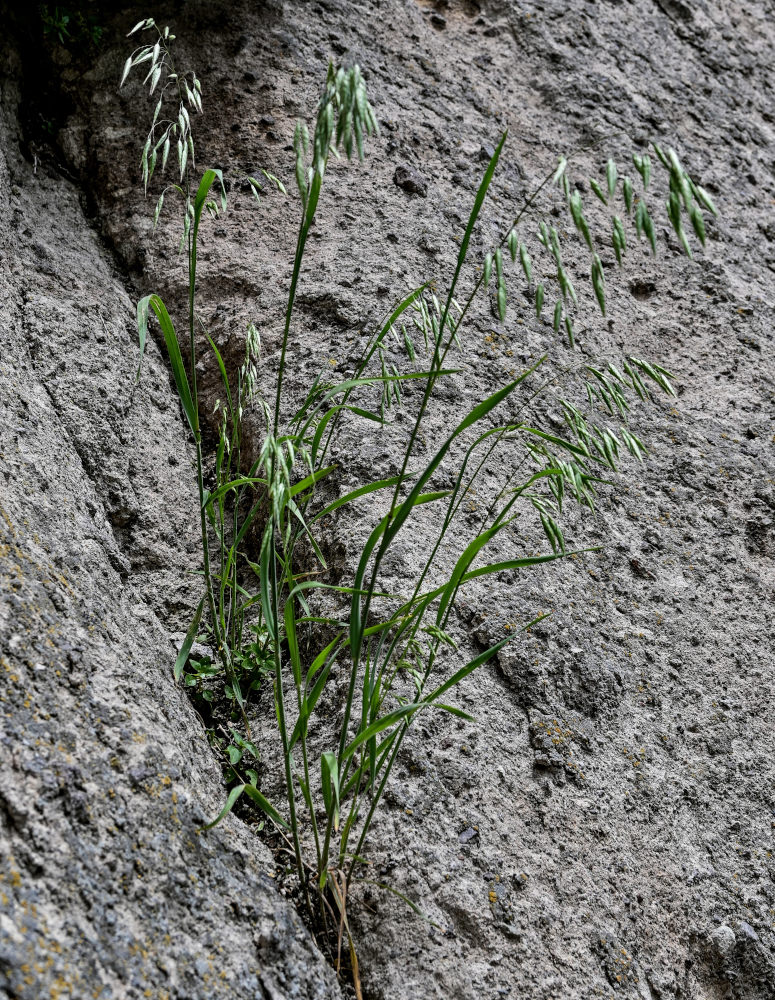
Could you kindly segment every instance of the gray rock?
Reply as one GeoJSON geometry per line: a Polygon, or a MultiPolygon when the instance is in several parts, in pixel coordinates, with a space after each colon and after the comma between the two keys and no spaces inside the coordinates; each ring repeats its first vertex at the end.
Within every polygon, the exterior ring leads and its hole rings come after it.
{"type": "Polygon", "coordinates": [[[738,934],[740,939],[748,943],[760,941],[759,936],[753,927],[745,921],[741,920],[738,924],[738,934]]]}
{"type": "MultiPolygon", "coordinates": [[[[657,259],[631,238],[622,275],[607,267],[611,322],[590,322],[574,354],[530,313],[519,273],[507,265],[509,315],[501,327],[485,300],[473,305],[439,409],[430,416],[426,450],[479,398],[546,352],[551,380],[583,360],[647,357],[677,372],[678,399],[633,407],[629,425],[651,448],[643,466],[629,465],[589,520],[567,507],[563,529],[574,548],[602,545],[601,551],[469,586],[452,627],[462,661],[545,609],[555,613],[465,682],[455,697],[480,725],[439,716],[410,732],[367,851],[381,880],[414,901],[445,933],[434,931],[391,892],[359,885],[350,902],[362,973],[370,1000],[446,997],[688,997],[771,1000],[775,976],[769,848],[775,751],[770,663],[775,573],[772,414],[775,246],[766,210],[775,196],[771,94],[773,23],[767,3],[518,4],[509,0],[439,5],[447,25],[437,32],[422,4],[257,4],[236,18],[185,4],[175,29],[203,80],[207,118],[200,149],[203,164],[263,166],[285,179],[293,174],[287,145],[298,116],[309,119],[329,46],[361,63],[384,133],[367,144],[366,164],[329,170],[301,287],[289,408],[318,371],[352,363],[370,326],[409,288],[452,273],[485,152],[510,131],[472,246],[471,271],[509,225],[560,149],[578,149],[571,179],[601,177],[609,155],[631,174],[630,153],[652,137],[673,145],[722,209],[691,262],[660,225],[657,259]],[[535,747],[531,722],[574,714],[587,724],[590,740],[535,747]],[[430,198],[392,183],[397,156],[410,161],[430,198]],[[561,757],[549,771],[533,768],[535,752],[561,757]],[[456,834],[477,825],[482,835],[463,847],[456,834]],[[577,760],[584,775],[559,782],[577,760]]],[[[209,838],[193,832],[223,799],[196,717],[169,681],[170,633],[184,632],[199,596],[186,571],[198,568],[189,452],[167,374],[153,345],[141,387],[131,390],[136,355],[129,298],[79,213],[75,190],[15,153],[16,111],[7,116],[0,207],[2,397],[0,499],[17,532],[7,553],[1,638],[16,682],[2,707],[2,857],[11,849],[22,889],[46,917],[41,933],[106,982],[174,983],[173,996],[209,997],[193,966],[220,941],[228,951],[231,997],[307,995],[332,988],[299,923],[264,890],[261,872],[271,861],[237,820],[209,838]],[[52,627],[84,650],[76,671],[52,627]],[[109,937],[93,931],[93,914],[115,915],[109,937]],[[66,582],[13,557],[14,544],[66,582]],[[164,946],[141,957],[143,926],[164,946]],[[83,780],[59,781],[74,762],[83,780]]],[[[109,23],[102,54],[86,74],[72,61],[61,83],[72,111],[61,140],[68,168],[88,191],[100,232],[142,290],[161,289],[178,316],[185,307],[177,221],[164,217],[153,241],[136,165],[150,111],[137,86],[118,95],[115,84],[127,52],[124,20],[109,23]]],[[[202,317],[239,361],[239,330],[258,316],[264,345],[261,389],[270,390],[296,224],[295,202],[272,196],[251,217],[239,207],[203,233],[202,317]],[[252,251],[253,223],[266,250],[252,251]]],[[[335,456],[347,489],[400,468],[399,447],[408,419],[382,431],[347,422],[335,456]]],[[[323,541],[345,582],[377,512],[362,503],[325,528],[323,541]]],[[[384,588],[401,593],[434,537],[420,518],[389,566],[384,588]]],[[[588,256],[569,228],[563,251],[588,320],[588,256]]],[[[514,554],[538,550],[542,538],[525,511],[508,543],[514,554]]],[[[583,202],[603,246],[610,218],[587,190],[583,202]]],[[[550,274],[529,216],[520,230],[538,267],[550,274]]],[[[490,472],[493,492],[507,485],[513,456],[505,451],[490,472]]],[[[459,546],[477,526],[477,510],[467,510],[450,537],[459,546]]],[[[212,365],[201,373],[208,415],[219,388],[212,365]]],[[[656,161],[649,205],[662,205],[667,187],[656,161]]],[[[13,47],[6,64],[18,75],[19,52],[13,47]]]]}
{"type": "Polygon", "coordinates": [[[341,995],[334,974],[320,955],[293,907],[278,894],[265,875],[274,862],[247,827],[235,818],[211,833],[200,832],[201,822],[216,815],[225,799],[221,776],[198,718],[171,675],[170,631],[185,630],[196,590],[184,577],[196,565],[185,544],[196,535],[196,499],[188,473],[193,455],[175,411],[153,405],[169,394],[169,379],[156,346],[151,343],[139,387],[134,384],[138,356],[130,294],[81,208],[78,189],[43,163],[26,162],[18,150],[19,77],[13,73],[13,37],[0,43],[0,189],[9,190],[13,177],[26,226],[37,235],[32,243],[14,228],[7,198],[0,201],[0,293],[4,305],[0,331],[0,851],[0,996],[28,1000],[44,997],[187,998],[282,996],[326,999],[341,995]],[[185,607],[182,618],[170,614],[164,596],[182,587],[185,607]],[[183,477],[165,461],[174,452],[187,474],[183,477]],[[58,267],[40,267],[50,257],[58,267]]]}
{"type": "Polygon", "coordinates": [[[428,183],[425,177],[411,165],[403,163],[397,166],[394,173],[394,182],[397,186],[410,193],[417,194],[423,197],[427,197],[428,183]]]}
{"type": "Polygon", "coordinates": [[[736,942],[735,932],[726,924],[722,924],[709,933],[709,938],[718,955],[722,958],[728,958],[733,952],[736,942]]]}

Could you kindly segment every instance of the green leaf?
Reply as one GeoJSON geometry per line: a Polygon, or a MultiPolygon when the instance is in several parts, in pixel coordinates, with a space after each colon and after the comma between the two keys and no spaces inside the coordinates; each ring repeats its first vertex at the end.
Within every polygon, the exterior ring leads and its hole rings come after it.
{"type": "MultiPolygon", "coordinates": [[[[468,428],[483,418],[509,396],[523,380],[527,378],[546,358],[542,357],[535,365],[509,384],[501,388],[471,409],[467,415],[456,427],[420,474],[411,492],[392,514],[386,515],[373,530],[362,551],[354,581],[354,588],[359,591],[363,586],[367,566],[376,545],[384,533],[386,537],[382,545],[383,552],[396,536],[416,506],[450,494],[446,493],[422,495],[421,491],[443,460],[456,438],[468,428]]],[[[350,624],[351,651],[354,664],[359,661],[364,631],[360,599],[354,595],[351,605],[350,624]]]]}
{"type": "Polygon", "coordinates": [[[364,730],[346,747],[342,756],[343,762],[349,759],[360,746],[381,732],[412,715],[424,707],[423,702],[405,705],[387,714],[374,722],[364,730]]]}
{"type": "Polygon", "coordinates": [[[225,212],[227,205],[226,191],[221,170],[208,169],[203,175],[194,201],[195,225],[197,225],[211,188],[215,181],[218,180],[220,185],[221,199],[221,208],[225,212]]]}
{"type": "Polygon", "coordinates": [[[554,333],[557,334],[559,329],[560,324],[562,317],[562,303],[559,299],[556,303],[554,311],[553,324],[554,333]]]}
{"type": "MultiPolygon", "coordinates": [[[[373,421],[382,424],[384,419],[378,414],[366,411],[358,407],[351,406],[341,402],[330,408],[319,421],[314,433],[310,450],[310,454],[313,465],[317,462],[323,436],[330,422],[343,410],[348,410],[373,421]]],[[[320,407],[316,407],[299,436],[303,438],[320,407]]],[[[345,390],[345,399],[349,394],[349,390],[345,390]]],[[[299,417],[304,416],[300,412],[299,417]]]]}
{"type": "Polygon", "coordinates": [[[216,490],[208,494],[204,499],[203,507],[209,507],[216,503],[229,492],[240,490],[243,486],[263,485],[267,485],[266,479],[255,477],[241,477],[223,484],[216,490]]]}
{"type": "Polygon", "coordinates": [[[512,520],[507,520],[497,523],[477,536],[467,545],[458,559],[453,570],[444,586],[436,617],[436,625],[441,628],[444,624],[445,618],[445,613],[453,600],[460,586],[460,582],[471,564],[481,550],[502,530],[510,524],[512,520]]]}
{"type": "Polygon", "coordinates": [[[179,680],[180,676],[184,669],[191,649],[195,640],[203,612],[205,598],[204,595],[200,601],[191,624],[187,632],[183,643],[176,659],[173,672],[175,681],[179,680]]]}
{"type": "Polygon", "coordinates": [[[292,499],[288,498],[286,502],[287,509],[296,517],[308,539],[319,562],[322,570],[327,570],[328,568],[326,560],[301,511],[297,505],[292,499]]]}
{"type": "MultiPolygon", "coordinates": [[[[370,761],[370,776],[364,792],[374,786],[377,775],[381,773],[389,752],[399,734],[400,730],[396,729],[376,746],[376,760],[372,768],[371,763],[371,749],[373,742],[369,741],[370,761]]],[[[361,778],[359,771],[355,772],[340,792],[340,798],[344,801],[361,778]]]]}
{"type": "Polygon", "coordinates": [[[524,431],[540,438],[548,441],[570,452],[578,457],[583,459],[588,457],[587,453],[583,449],[569,441],[546,432],[537,428],[529,427],[523,427],[524,431]]]}
{"type": "Polygon", "coordinates": [[[149,308],[153,310],[159,320],[170,360],[174,379],[182,406],[192,432],[196,433],[198,425],[198,416],[195,412],[189,385],[175,331],[171,320],[164,304],[158,295],[152,294],[139,301],[137,308],[137,317],[141,351],[141,357],[146,343],[149,308]]]}
{"type": "MultiPolygon", "coordinates": [[[[344,381],[329,388],[317,399],[315,407],[298,436],[304,438],[317,413],[329,400],[340,393],[345,393],[345,398],[352,389],[361,386],[368,386],[383,383],[395,383],[406,381],[425,379],[432,374],[435,378],[458,374],[459,369],[437,369],[433,371],[412,372],[398,375],[397,374],[377,376],[376,375],[365,378],[355,378],[344,381]]],[[[297,422],[304,418],[306,411],[304,407],[294,418],[297,422]]],[[[360,411],[362,415],[367,411],[360,411]]]]}
{"type": "Polygon", "coordinates": [[[433,707],[437,709],[445,711],[454,716],[470,722],[474,722],[476,721],[475,717],[469,714],[457,707],[442,703],[434,703],[433,707]]]}
{"type": "Polygon", "coordinates": [[[274,546],[274,524],[271,519],[264,529],[260,553],[259,568],[259,579],[261,595],[261,604],[267,629],[271,637],[275,642],[278,640],[277,627],[271,596],[271,561],[276,558],[274,546]]]}
{"type": "Polygon", "coordinates": [[[323,752],[321,756],[321,775],[322,791],[327,814],[333,818],[334,830],[339,831],[339,774],[336,754],[332,752],[323,752]]]}
{"type": "Polygon", "coordinates": [[[256,788],[251,785],[243,786],[245,794],[256,804],[279,826],[284,829],[289,830],[290,828],[275,807],[256,788]]]}
{"type": "Polygon", "coordinates": [[[281,828],[288,830],[291,829],[272,804],[252,785],[240,784],[231,789],[225,805],[215,820],[203,826],[202,830],[209,830],[219,823],[229,814],[240,797],[244,793],[253,801],[281,828]]]}
{"type": "Polygon", "coordinates": [[[468,675],[488,662],[506,645],[512,640],[510,635],[473,659],[427,696],[424,700],[428,705],[438,700],[447,690],[458,685],[468,675]]]}
{"type": "MultiPolygon", "coordinates": [[[[325,687],[332,665],[332,661],[328,661],[317,677],[313,686],[308,695],[303,698],[299,717],[293,731],[289,744],[289,749],[292,749],[301,737],[306,734],[308,721],[325,687]]],[[[326,649],[329,650],[341,640],[339,638],[326,649]]],[[[308,684],[313,670],[309,670],[307,680],[308,684]]]]}
{"type": "Polygon", "coordinates": [[[310,524],[325,517],[340,507],[352,502],[361,497],[385,488],[394,487],[401,482],[402,476],[396,476],[370,483],[350,492],[344,496],[332,502],[317,514],[310,519],[310,524]]]}
{"type": "Polygon", "coordinates": [[[294,598],[292,594],[286,601],[284,609],[284,619],[286,636],[294,679],[297,689],[301,687],[301,666],[296,628],[295,603],[294,598]]]}
{"type": "Polygon", "coordinates": [[[462,582],[464,584],[474,579],[500,572],[531,568],[546,563],[572,555],[590,551],[597,551],[596,547],[572,552],[553,553],[545,555],[505,561],[487,565],[468,572],[464,576],[462,582]]]}
{"type": "Polygon", "coordinates": [[[508,133],[504,131],[499,143],[490,161],[478,190],[465,233],[461,243],[457,261],[456,273],[453,279],[453,285],[466,259],[471,236],[491,181],[508,133]]]}
{"type": "MultiPolygon", "coordinates": [[[[457,437],[468,428],[481,420],[509,396],[517,387],[524,380],[546,359],[544,355],[537,363],[513,381],[502,387],[472,408],[462,421],[458,424],[432,459],[418,476],[413,489],[392,515],[388,515],[389,521],[388,536],[391,541],[409,517],[415,506],[448,496],[449,491],[426,494],[421,493],[422,489],[439,466],[457,437]]],[[[362,582],[356,577],[355,587],[360,587],[362,582]]]]}
{"type": "Polygon", "coordinates": [[[333,465],[317,470],[298,483],[291,487],[289,494],[290,497],[294,497],[303,492],[336,469],[338,466],[333,465]]]}

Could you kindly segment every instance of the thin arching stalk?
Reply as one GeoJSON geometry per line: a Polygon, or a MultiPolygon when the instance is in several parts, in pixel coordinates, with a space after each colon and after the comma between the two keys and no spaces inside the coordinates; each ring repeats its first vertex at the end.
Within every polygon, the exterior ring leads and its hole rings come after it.
{"type": "Polygon", "coordinates": [[[227,651],[222,640],[215,604],[211,571],[207,518],[205,507],[201,429],[200,424],[197,379],[197,357],[195,331],[195,309],[198,225],[189,232],[188,241],[189,275],[189,339],[191,390],[193,405],[193,413],[195,424],[193,430],[195,442],[201,538],[205,584],[216,649],[229,675],[231,671],[231,665],[227,651]]]}

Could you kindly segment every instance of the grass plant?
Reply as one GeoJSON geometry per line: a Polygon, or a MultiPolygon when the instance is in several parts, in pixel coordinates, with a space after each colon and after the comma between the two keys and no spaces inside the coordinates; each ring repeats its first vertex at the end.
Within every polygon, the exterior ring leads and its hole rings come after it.
{"type": "MultiPolygon", "coordinates": [[[[687,174],[674,151],[655,145],[632,156],[632,177],[609,158],[602,178],[587,182],[606,222],[592,224],[564,156],[532,194],[477,269],[470,264],[471,241],[507,139],[502,135],[476,193],[451,277],[443,294],[429,282],[408,292],[372,333],[352,376],[336,383],[319,376],[295,407],[285,391],[296,297],[309,233],[319,207],[330,155],[362,158],[377,125],[359,69],[328,68],[312,133],[300,122],[293,137],[300,216],[274,392],[268,400],[258,394],[259,337],[255,327],[248,330],[244,359],[234,378],[200,320],[197,286],[199,233],[202,220],[226,211],[226,189],[220,169],[196,174],[192,121],[202,110],[202,86],[194,73],[177,73],[172,57],[173,34],[145,18],[130,33],[150,32],[151,38],[128,57],[121,82],[139,68],[156,107],[140,163],[146,191],[157,170],[174,169],[175,178],[158,197],[155,221],[171,191],[182,205],[182,249],[188,260],[187,359],[183,355],[172,320],[160,296],[148,295],[137,305],[141,356],[153,313],[158,321],[180,401],[195,442],[204,592],[173,670],[193,685],[216,680],[238,712],[228,749],[234,779],[242,756],[257,757],[246,714],[252,694],[265,681],[273,686],[276,731],[284,764],[284,801],[269,802],[254,767],[232,785],[217,824],[243,796],[251,800],[287,839],[305,904],[321,923],[339,927],[339,942],[347,938],[357,990],[357,962],[347,920],[346,899],[365,862],[369,833],[406,734],[421,712],[439,712],[470,718],[449,700],[462,680],[492,660],[518,629],[463,664],[452,631],[451,617],[461,588],[488,575],[527,570],[569,555],[559,517],[568,499],[593,511],[597,492],[626,453],[641,461],[646,447],[627,424],[631,402],[673,391],[668,370],[637,357],[591,365],[576,353],[567,374],[581,386],[585,405],[554,393],[566,429],[558,433],[540,422],[535,404],[557,380],[543,375],[545,357],[477,402],[418,461],[417,454],[441,382],[455,375],[454,360],[476,297],[489,291],[501,324],[506,320],[510,284],[520,270],[530,290],[529,311],[550,315],[555,334],[575,349],[575,322],[583,309],[564,259],[560,228],[537,210],[539,195],[552,190],[589,256],[589,279],[600,314],[606,315],[607,291],[600,247],[610,246],[619,264],[641,238],[657,253],[656,227],[649,203],[652,167],[667,173],[667,217],[683,250],[690,255],[689,230],[704,245],[706,213],[717,214],[710,195],[687,174]],[[410,380],[419,388],[399,471],[323,502],[318,486],[335,470],[329,456],[346,419],[384,426],[410,380]],[[313,551],[322,571],[327,564],[315,534],[322,520],[339,516],[345,506],[381,499],[383,509],[361,549],[350,581],[335,585],[313,575],[301,554],[313,551]],[[435,536],[406,593],[386,594],[379,574],[389,552],[430,506],[435,510],[435,536]],[[220,373],[219,436],[214,456],[203,455],[197,371],[203,341],[220,373]],[[488,562],[487,550],[525,509],[534,511],[547,541],[547,550],[488,562]],[[463,502],[495,462],[510,462],[509,481],[485,504],[483,517],[459,545],[463,502]],[[251,406],[264,416],[258,457],[247,466],[243,457],[244,412],[251,406]],[[346,693],[334,723],[320,715],[335,664],[347,673],[346,693]],[[196,635],[204,634],[215,652],[212,663],[189,659],[196,635]],[[387,361],[390,340],[405,346],[406,371],[387,361]],[[347,603],[344,615],[323,611],[325,595],[347,603]],[[537,230],[540,252],[530,258],[527,229],[537,230]],[[454,467],[452,485],[437,486],[440,471],[454,467]],[[213,466],[211,489],[204,470],[213,466]]],[[[257,198],[266,181],[286,193],[280,180],[266,172],[248,181],[257,198]]]]}

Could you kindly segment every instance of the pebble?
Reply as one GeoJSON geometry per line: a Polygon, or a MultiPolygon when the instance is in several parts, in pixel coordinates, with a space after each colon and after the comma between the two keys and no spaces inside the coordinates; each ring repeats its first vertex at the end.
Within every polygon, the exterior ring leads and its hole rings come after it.
{"type": "Polygon", "coordinates": [[[428,184],[427,180],[413,167],[405,163],[397,165],[394,175],[394,182],[397,186],[410,193],[415,193],[423,197],[427,197],[428,184]]]}

